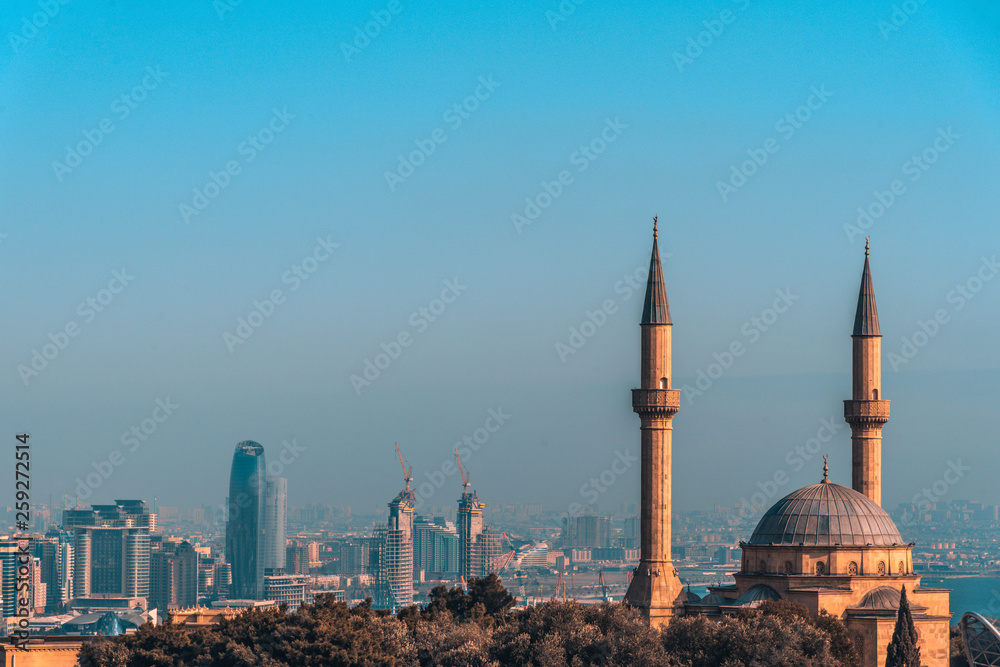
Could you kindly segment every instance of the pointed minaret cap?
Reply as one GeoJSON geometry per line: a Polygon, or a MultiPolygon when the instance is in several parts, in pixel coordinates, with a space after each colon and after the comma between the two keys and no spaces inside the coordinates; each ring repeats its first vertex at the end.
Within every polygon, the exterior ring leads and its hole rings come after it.
{"type": "Polygon", "coordinates": [[[671,324],[669,309],[658,248],[658,241],[657,217],[654,216],[654,239],[642,316],[640,324],[671,324]]]}
{"type": "Polygon", "coordinates": [[[881,336],[874,293],[870,271],[869,260],[869,240],[866,236],[865,260],[852,336],[881,336]]]}

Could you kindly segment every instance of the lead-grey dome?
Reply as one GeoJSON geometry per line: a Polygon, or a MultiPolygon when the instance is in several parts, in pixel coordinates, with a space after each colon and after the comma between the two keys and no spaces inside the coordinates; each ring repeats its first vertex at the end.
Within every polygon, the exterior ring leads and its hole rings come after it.
{"type": "Polygon", "coordinates": [[[899,532],[889,515],[877,504],[864,495],[852,489],[825,481],[795,491],[776,502],[760,520],[749,541],[749,545],[824,546],[891,546],[904,544],[899,532]]]}

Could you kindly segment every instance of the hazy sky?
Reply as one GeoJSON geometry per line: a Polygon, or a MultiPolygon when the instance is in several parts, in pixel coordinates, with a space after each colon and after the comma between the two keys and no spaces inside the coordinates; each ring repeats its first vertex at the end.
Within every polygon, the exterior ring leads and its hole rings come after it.
{"type": "Polygon", "coordinates": [[[660,215],[660,245],[673,322],[675,386],[690,385],[674,425],[674,509],[685,510],[735,503],[760,489],[771,500],[821,478],[821,454],[829,453],[832,480],[850,484],[850,444],[841,401],[850,397],[850,335],[863,261],[864,233],[872,236],[872,269],[883,335],[884,397],[893,401],[883,446],[884,505],[891,507],[934,485],[953,466],[943,497],[998,501],[1000,370],[1000,267],[992,263],[1000,252],[1000,10],[991,0],[804,4],[720,0],[698,3],[518,2],[470,8],[465,3],[190,1],[148,3],[15,0],[0,8],[0,249],[3,437],[32,433],[32,499],[74,494],[90,473],[89,503],[133,496],[186,507],[223,501],[235,443],[255,439],[289,482],[289,503],[328,502],[366,513],[385,506],[403,483],[392,442],[398,441],[419,483],[444,482],[427,503],[452,506],[461,483],[446,462],[462,437],[481,439],[465,462],[485,502],[539,502],[557,511],[594,499],[603,509],[638,499],[638,418],[631,412],[629,388],[638,384],[640,295],[628,283],[646,278],[653,214],[660,215]],[[724,353],[736,342],[744,351],[729,364],[724,353]]]}

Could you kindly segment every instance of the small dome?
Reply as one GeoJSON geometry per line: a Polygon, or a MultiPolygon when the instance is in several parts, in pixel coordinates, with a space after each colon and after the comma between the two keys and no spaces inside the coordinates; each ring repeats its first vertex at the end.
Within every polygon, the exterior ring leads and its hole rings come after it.
{"type": "Polygon", "coordinates": [[[894,588],[886,586],[882,586],[872,590],[864,596],[858,606],[859,608],[870,609],[887,609],[898,610],[900,605],[901,595],[900,591],[894,588]]]}
{"type": "Polygon", "coordinates": [[[762,584],[758,584],[749,589],[732,603],[735,606],[745,606],[756,607],[765,601],[780,600],[780,596],[772,587],[762,584]]]}
{"type": "Polygon", "coordinates": [[[776,502],[760,520],[749,541],[749,545],[824,546],[884,546],[903,545],[903,540],[896,526],[888,514],[877,504],[864,495],[849,488],[824,481],[793,492],[776,502]]]}
{"type": "Polygon", "coordinates": [[[686,598],[686,602],[697,603],[701,601],[701,597],[697,594],[692,592],[689,587],[685,590],[686,598]]]}

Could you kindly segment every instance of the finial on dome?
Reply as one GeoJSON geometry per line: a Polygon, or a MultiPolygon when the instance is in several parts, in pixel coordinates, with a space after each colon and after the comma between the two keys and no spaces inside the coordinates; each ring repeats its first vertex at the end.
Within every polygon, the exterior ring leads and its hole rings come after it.
{"type": "Polygon", "coordinates": [[[823,474],[823,478],[822,483],[829,483],[828,474],[829,470],[827,462],[828,456],[824,454],[823,459],[824,459],[823,474]]]}
{"type": "Polygon", "coordinates": [[[658,231],[657,222],[658,216],[654,216],[654,238],[655,240],[658,236],[658,231]]]}

